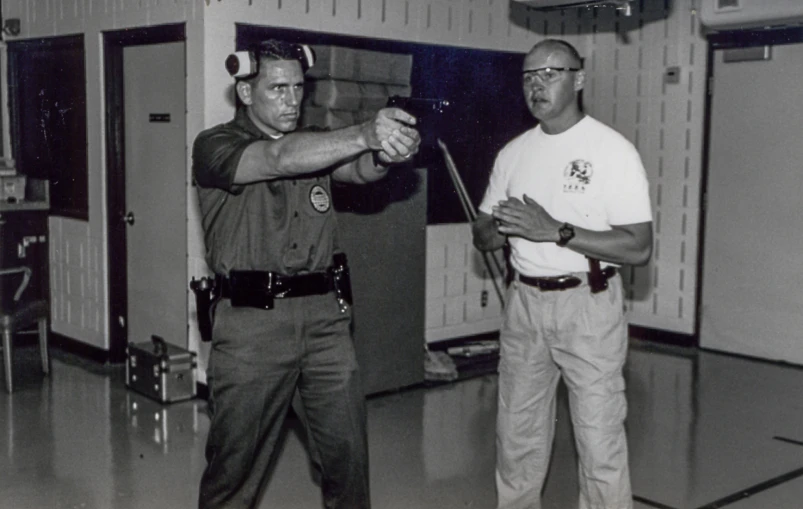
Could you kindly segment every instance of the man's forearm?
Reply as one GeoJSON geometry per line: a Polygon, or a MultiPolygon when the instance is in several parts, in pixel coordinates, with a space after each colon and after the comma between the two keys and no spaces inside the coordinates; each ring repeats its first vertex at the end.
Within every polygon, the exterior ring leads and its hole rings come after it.
{"type": "Polygon", "coordinates": [[[342,182],[357,184],[364,184],[380,180],[388,174],[389,167],[377,162],[373,151],[362,154],[354,160],[337,168],[332,175],[332,179],[342,182]]]}
{"type": "Polygon", "coordinates": [[[273,158],[275,162],[275,170],[280,177],[301,175],[321,170],[336,165],[370,150],[362,131],[362,125],[356,125],[332,131],[311,133],[304,132],[287,134],[281,139],[266,147],[266,158],[273,158]]]}
{"type": "Polygon", "coordinates": [[[575,227],[575,237],[568,243],[566,247],[586,256],[613,263],[639,266],[647,263],[651,255],[652,249],[652,223],[640,223],[636,224],[615,226],[611,230],[601,231],[594,231],[575,227]]]}
{"type": "Polygon", "coordinates": [[[481,251],[493,251],[502,248],[506,241],[506,237],[498,232],[497,228],[492,216],[482,213],[476,219],[472,225],[472,229],[473,243],[476,248],[481,251]]]}
{"type": "Polygon", "coordinates": [[[258,141],[254,142],[245,149],[239,161],[234,184],[246,184],[259,181],[299,176],[319,171],[342,163],[370,150],[362,130],[365,124],[361,124],[332,131],[318,132],[297,132],[289,133],[278,139],[258,141]]]}

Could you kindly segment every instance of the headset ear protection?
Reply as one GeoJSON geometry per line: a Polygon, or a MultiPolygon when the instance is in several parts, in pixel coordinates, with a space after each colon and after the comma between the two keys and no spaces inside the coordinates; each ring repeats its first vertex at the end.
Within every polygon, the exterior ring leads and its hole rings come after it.
{"type": "MultiPolygon", "coordinates": [[[[259,60],[255,51],[239,51],[229,55],[225,62],[225,67],[231,76],[237,78],[249,78],[259,73],[259,60]]],[[[301,64],[303,73],[306,73],[308,69],[314,65],[315,61],[315,54],[312,48],[307,45],[296,44],[294,47],[295,57],[301,64]]]]}
{"type": "Polygon", "coordinates": [[[229,55],[225,61],[225,67],[231,76],[237,78],[245,78],[257,74],[258,70],[258,63],[253,52],[249,51],[239,51],[229,55]]]}

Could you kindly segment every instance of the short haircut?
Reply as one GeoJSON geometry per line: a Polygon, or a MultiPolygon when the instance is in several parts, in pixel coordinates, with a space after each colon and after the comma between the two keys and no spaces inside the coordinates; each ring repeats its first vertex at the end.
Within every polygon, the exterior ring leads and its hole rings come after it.
{"type": "Polygon", "coordinates": [[[302,72],[306,73],[309,68],[314,64],[315,58],[314,52],[309,46],[273,39],[268,39],[260,42],[251,47],[248,52],[251,56],[252,64],[252,72],[246,76],[238,77],[236,81],[243,81],[250,82],[258,77],[260,68],[265,61],[297,61],[301,64],[302,72]]]}
{"type": "Polygon", "coordinates": [[[313,50],[309,46],[273,39],[260,42],[252,50],[259,61],[266,60],[298,60],[301,64],[304,73],[314,64],[315,58],[313,50]]]}
{"type": "Polygon", "coordinates": [[[260,60],[294,60],[298,59],[298,45],[274,39],[259,42],[254,46],[253,51],[255,56],[260,60]]]}
{"type": "Polygon", "coordinates": [[[541,48],[558,48],[564,50],[577,64],[571,64],[582,68],[583,64],[583,59],[577,50],[572,44],[560,39],[545,39],[538,42],[531,48],[530,53],[541,48]]]}

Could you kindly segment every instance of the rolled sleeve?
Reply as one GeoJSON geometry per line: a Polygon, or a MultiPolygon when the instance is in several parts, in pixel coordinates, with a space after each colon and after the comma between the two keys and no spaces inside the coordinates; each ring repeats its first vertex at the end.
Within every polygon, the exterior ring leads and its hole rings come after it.
{"type": "Polygon", "coordinates": [[[193,174],[196,184],[201,187],[221,189],[236,194],[242,192],[243,187],[235,184],[234,181],[239,163],[243,153],[248,146],[256,140],[245,137],[241,134],[230,129],[218,127],[205,131],[198,135],[193,146],[193,174]]]}

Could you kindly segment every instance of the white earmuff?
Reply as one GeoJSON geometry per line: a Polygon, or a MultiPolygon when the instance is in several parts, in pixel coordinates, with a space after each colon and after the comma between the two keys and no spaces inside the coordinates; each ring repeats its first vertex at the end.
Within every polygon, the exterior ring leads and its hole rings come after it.
{"type": "Polygon", "coordinates": [[[306,64],[304,70],[305,72],[314,65],[315,61],[315,54],[311,47],[307,45],[300,45],[303,55],[306,64]]]}
{"type": "Polygon", "coordinates": [[[239,78],[247,77],[257,73],[258,69],[256,59],[250,51],[239,51],[229,55],[225,62],[226,69],[232,77],[239,78]]]}

